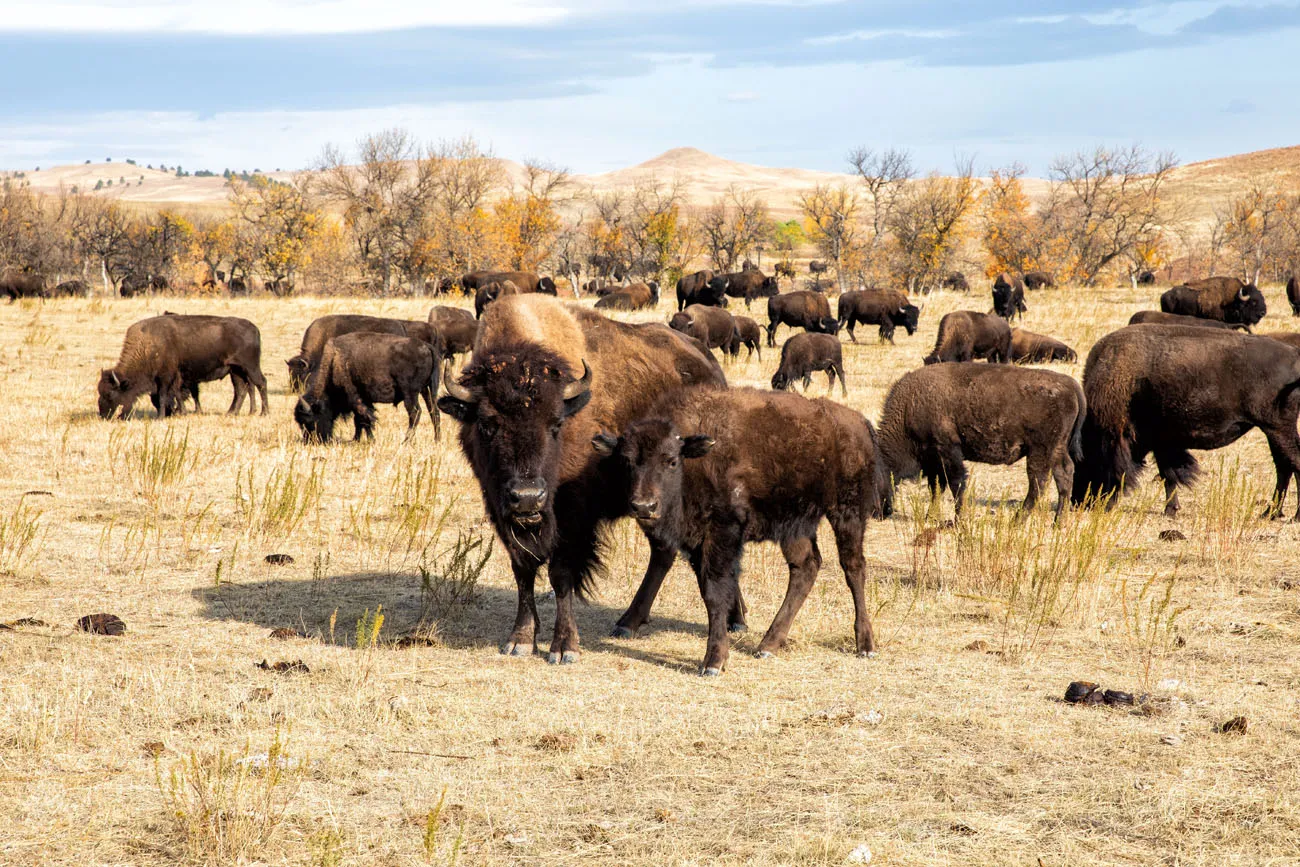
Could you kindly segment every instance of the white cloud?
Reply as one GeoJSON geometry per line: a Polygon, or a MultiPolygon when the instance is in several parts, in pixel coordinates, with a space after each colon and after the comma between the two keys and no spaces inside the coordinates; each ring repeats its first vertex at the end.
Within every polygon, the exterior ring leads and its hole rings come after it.
{"type": "Polygon", "coordinates": [[[745,90],[747,91],[738,91],[727,93],[723,98],[729,102],[751,102],[756,101],[760,98],[759,94],[753,91],[745,90]]]}

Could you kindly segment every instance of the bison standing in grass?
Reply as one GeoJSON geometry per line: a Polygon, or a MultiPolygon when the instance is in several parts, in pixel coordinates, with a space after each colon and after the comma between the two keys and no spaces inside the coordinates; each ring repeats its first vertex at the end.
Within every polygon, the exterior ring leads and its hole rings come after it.
{"type": "Polygon", "coordinates": [[[78,279],[74,279],[59,283],[53,290],[53,297],[73,297],[86,298],[90,297],[91,289],[89,285],[86,281],[78,279]]]}
{"type": "Polygon", "coordinates": [[[865,289],[858,291],[845,292],[839,298],[837,308],[837,320],[841,328],[846,328],[852,341],[857,343],[854,331],[857,324],[879,325],[878,335],[880,340],[886,340],[892,344],[896,326],[904,327],[910,337],[918,329],[920,309],[909,301],[905,293],[895,290],[865,289]]]}
{"type": "Polygon", "coordinates": [[[0,276],[0,294],[6,295],[11,303],[20,298],[43,298],[48,297],[44,278],[37,274],[28,272],[10,271],[0,276]]]}
{"type": "Polygon", "coordinates": [[[1190,485],[1199,473],[1198,464],[1189,449],[1210,450],[1227,446],[1255,427],[1266,436],[1276,469],[1276,486],[1269,512],[1273,517],[1281,513],[1290,480],[1300,469],[1300,439],[1297,435],[1297,416],[1300,412],[1300,352],[1277,340],[1231,332],[1179,326],[1129,326],[1105,336],[1094,345],[1087,358],[1083,382],[1089,409],[1083,433],[1084,459],[1074,480],[1074,500],[1081,503],[1090,496],[1111,499],[1135,485],[1147,456],[1153,454],[1166,491],[1166,516],[1173,517],[1178,509],[1177,487],[1190,485]]]}
{"type": "Polygon", "coordinates": [[[1246,326],[1246,331],[1265,317],[1267,310],[1264,296],[1255,285],[1244,283],[1232,277],[1212,277],[1171,288],[1160,297],[1161,312],[1191,316],[1246,326]]]}
{"type": "Polygon", "coordinates": [[[756,321],[746,316],[734,316],[734,331],[730,344],[724,349],[733,359],[738,357],[739,349],[743,344],[747,349],[747,360],[756,352],[761,363],[762,329],[756,321]]]}
{"type": "Polygon", "coordinates": [[[717,275],[710,282],[710,289],[715,294],[721,292],[730,297],[743,299],[747,309],[755,298],[771,297],[779,294],[779,285],[776,276],[766,276],[756,269],[733,273],[717,275]]]}
{"type": "Polygon", "coordinates": [[[775,335],[779,325],[784,324],[809,331],[834,335],[838,332],[839,322],[831,316],[829,302],[822,293],[806,290],[800,290],[769,298],[768,307],[767,344],[771,347],[775,346],[775,335]]]}
{"type": "Polygon", "coordinates": [[[1010,361],[1017,363],[1040,363],[1056,361],[1075,362],[1078,354],[1066,344],[1052,337],[1038,334],[1017,328],[1012,330],[1012,339],[1010,361]]]}
{"type": "Polygon", "coordinates": [[[1007,321],[1011,321],[1018,317],[1022,318],[1027,309],[1024,299],[1024,283],[1017,277],[1011,277],[1004,273],[999,275],[995,280],[992,291],[992,297],[994,312],[1007,321]]]}
{"type": "Polygon", "coordinates": [[[1051,473],[1058,490],[1057,514],[1071,496],[1076,462],[1081,459],[1080,436],[1087,409],[1082,388],[1072,377],[1048,371],[963,363],[917,369],[903,376],[890,388],[882,410],[879,434],[881,454],[896,482],[924,475],[935,498],[944,487],[952,491],[957,513],[961,512],[967,477],[965,460],[1006,466],[1026,457],[1029,488],[1023,507],[1032,510],[1051,473]]]}
{"type": "MultiPolygon", "coordinates": [[[[889,513],[888,491],[870,423],[856,411],[829,401],[744,389],[725,391],[696,387],[671,394],[616,436],[604,433],[592,438],[592,446],[608,466],[634,517],[656,546],[685,553],[697,576],[708,616],[708,641],[700,674],[713,677],[724,672],[730,652],[728,632],[742,603],[738,581],[745,542],[777,541],[790,569],[786,598],[756,650],[760,658],[771,656],[784,646],[792,623],[823,565],[816,534],[823,517],[829,520],[855,609],[855,647],[860,657],[874,653],[874,643],[865,590],[864,530],[869,517],[889,513]]],[[[615,634],[631,636],[646,622],[661,582],[645,581],[615,634]]]]}
{"type": "Polygon", "coordinates": [[[440,353],[445,352],[439,332],[431,323],[355,314],[331,314],[317,318],[308,326],[301,341],[299,354],[285,361],[289,371],[291,389],[299,389],[320,363],[326,343],[335,337],[356,332],[375,332],[415,338],[437,346],[440,353]]]}
{"type": "Polygon", "coordinates": [[[330,442],[336,419],[352,414],[354,423],[354,442],[365,435],[372,439],[376,404],[404,405],[408,415],[408,437],[414,432],[421,415],[419,400],[423,398],[433,420],[436,438],[440,438],[440,416],[434,405],[441,361],[437,348],[426,341],[392,334],[355,332],[334,337],[326,345],[319,365],[312,374],[295,407],[294,417],[303,434],[304,441],[330,442]]]}
{"type": "Polygon", "coordinates": [[[515,285],[520,294],[547,294],[553,296],[557,294],[557,288],[553,278],[546,276],[540,276],[533,272],[480,270],[463,274],[459,283],[466,292],[473,291],[492,283],[502,283],[508,281],[515,285]]]}
{"type": "Polygon", "coordinates": [[[655,306],[659,303],[659,285],[655,280],[647,283],[641,282],[628,285],[605,294],[595,303],[596,308],[628,311],[632,311],[655,306]]]}
{"type": "Polygon", "coordinates": [[[1290,275],[1287,280],[1285,286],[1286,297],[1291,308],[1293,316],[1300,316],[1300,282],[1295,275],[1290,275]]]}
{"type": "Polygon", "coordinates": [[[1025,287],[1030,290],[1035,290],[1051,288],[1055,286],[1054,280],[1051,275],[1043,271],[1028,271],[1023,276],[1023,283],[1025,287]]]}
{"type": "Polygon", "coordinates": [[[771,388],[781,391],[791,388],[795,381],[801,381],[805,391],[811,386],[811,374],[816,371],[826,371],[828,376],[828,390],[833,388],[837,375],[840,381],[843,396],[847,397],[847,388],[842,356],[842,346],[835,336],[826,334],[805,332],[791,337],[782,345],[780,365],[771,380],[771,388]]]}
{"type": "Polygon", "coordinates": [[[454,355],[470,353],[473,347],[479,324],[473,314],[462,308],[445,305],[438,305],[431,309],[428,321],[441,339],[441,350],[445,360],[454,355]]]}
{"type": "Polygon", "coordinates": [[[725,351],[730,345],[735,335],[735,325],[733,316],[725,309],[697,304],[688,306],[685,310],[675,314],[670,318],[669,327],[696,339],[708,349],[721,348],[725,351]]]}
{"type": "Polygon", "coordinates": [[[721,307],[727,307],[725,289],[712,283],[716,272],[706,269],[681,277],[676,284],[677,308],[679,312],[693,304],[721,307]]]}
{"type": "Polygon", "coordinates": [[[1012,339],[1010,326],[1004,319],[994,314],[986,314],[967,311],[955,311],[944,316],[940,321],[935,347],[924,359],[926,365],[944,362],[963,362],[986,358],[990,363],[1005,363],[1010,360],[1012,339]]]}
{"type": "Polygon", "coordinates": [[[1130,316],[1129,325],[1147,324],[1168,325],[1177,325],[1225,330],[1245,330],[1245,325],[1228,323],[1217,320],[1156,311],[1140,311],[1130,316]]]}

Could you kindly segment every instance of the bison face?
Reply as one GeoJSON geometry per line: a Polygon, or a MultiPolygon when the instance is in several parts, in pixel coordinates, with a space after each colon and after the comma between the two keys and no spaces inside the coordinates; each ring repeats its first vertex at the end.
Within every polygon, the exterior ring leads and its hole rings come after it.
{"type": "Polygon", "coordinates": [[[680,436],[669,420],[651,419],[633,423],[619,440],[603,432],[592,439],[593,449],[602,456],[617,456],[621,458],[628,474],[629,507],[638,524],[647,530],[663,524],[674,526],[681,513],[683,474],[682,461],[703,456],[713,448],[715,441],[707,435],[680,436]]]}
{"type": "Polygon", "coordinates": [[[790,381],[786,373],[779,369],[773,376],[771,380],[771,386],[773,390],[783,391],[788,389],[790,385],[790,381]]]}
{"type": "Polygon", "coordinates": [[[907,304],[899,308],[896,313],[891,314],[891,318],[895,325],[904,327],[909,335],[914,335],[918,328],[919,324],[919,308],[915,305],[907,304]]]}
{"type": "Polygon", "coordinates": [[[1002,318],[1010,320],[1014,312],[1015,308],[1013,301],[1011,287],[1004,284],[995,286],[992,293],[993,307],[996,314],[1002,318]]]}
{"type": "Polygon", "coordinates": [[[1255,285],[1251,284],[1241,289],[1224,311],[1224,318],[1226,322],[1243,324],[1248,329],[1262,320],[1266,314],[1266,302],[1261,292],[1255,285]]]}
{"type": "Polygon", "coordinates": [[[97,387],[98,395],[98,411],[101,418],[106,419],[110,418],[116,410],[124,404],[127,395],[130,390],[131,383],[113,370],[103,370],[97,387]]]}
{"type": "Polygon", "coordinates": [[[308,370],[308,360],[304,357],[300,355],[285,361],[289,371],[291,386],[295,388],[301,387],[307,378],[308,370]]]}
{"type": "Polygon", "coordinates": [[[692,322],[692,317],[684,312],[680,312],[673,315],[669,322],[669,327],[676,331],[686,334],[690,333],[692,322]]]}
{"type": "Polygon", "coordinates": [[[294,410],[294,417],[302,432],[304,444],[314,441],[328,443],[332,438],[335,419],[335,414],[328,401],[322,398],[309,399],[304,396],[299,399],[294,410]]]}
{"type": "Polygon", "coordinates": [[[834,335],[838,333],[840,325],[839,321],[832,317],[823,317],[817,322],[815,327],[808,329],[812,331],[819,331],[822,333],[834,335]]]}
{"type": "Polygon", "coordinates": [[[553,279],[547,275],[539,279],[538,287],[537,291],[544,294],[557,295],[557,288],[553,279]]]}

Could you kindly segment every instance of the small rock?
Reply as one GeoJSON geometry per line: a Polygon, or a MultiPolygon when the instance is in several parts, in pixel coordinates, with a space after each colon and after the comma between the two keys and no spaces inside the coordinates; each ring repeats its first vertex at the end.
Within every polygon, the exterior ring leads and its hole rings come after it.
{"type": "Polygon", "coordinates": [[[1166,542],[1186,541],[1187,537],[1181,532],[1175,529],[1167,529],[1159,532],[1159,540],[1166,542]]]}
{"type": "Polygon", "coordinates": [[[846,858],[846,863],[857,864],[867,864],[871,862],[872,858],[872,853],[869,847],[865,844],[861,844],[853,849],[846,858]]]}
{"type": "Polygon", "coordinates": [[[294,563],[295,561],[291,555],[282,553],[273,553],[265,556],[264,560],[267,564],[274,565],[289,565],[294,563]]]}
{"type": "Polygon", "coordinates": [[[120,618],[112,614],[104,613],[83,616],[76,623],[76,629],[89,633],[113,636],[120,636],[126,633],[126,625],[120,618]]]}
{"type": "Polygon", "coordinates": [[[269,663],[264,659],[260,663],[256,663],[255,667],[264,670],[284,674],[299,673],[306,674],[310,672],[309,668],[301,659],[292,661],[281,661],[274,663],[269,663]]]}
{"type": "Polygon", "coordinates": [[[1176,746],[1181,742],[1181,738],[1175,734],[1169,734],[1161,736],[1160,741],[1162,744],[1170,746],[1176,746]]]}
{"type": "Polygon", "coordinates": [[[872,709],[865,713],[856,715],[856,720],[866,725],[875,726],[882,724],[885,718],[882,712],[872,709]]]}
{"type": "Polygon", "coordinates": [[[1156,688],[1161,691],[1173,691],[1183,687],[1182,681],[1171,678],[1161,679],[1157,684],[1156,688]]]}
{"type": "Polygon", "coordinates": [[[142,753],[149,757],[156,758],[162,755],[165,751],[165,744],[160,741],[152,741],[142,744],[142,753]]]}
{"type": "Polygon", "coordinates": [[[519,832],[517,833],[508,833],[503,838],[506,843],[512,846],[526,846],[529,842],[529,835],[525,832],[519,832]]]}
{"type": "Polygon", "coordinates": [[[290,628],[282,627],[273,630],[268,637],[277,640],[285,640],[307,638],[304,634],[297,630],[290,628]]]}
{"type": "Polygon", "coordinates": [[[1069,703],[1083,703],[1087,702],[1089,697],[1098,691],[1098,684],[1092,682],[1082,681],[1074,681],[1069,684],[1065,693],[1064,700],[1069,703]]]}
{"type": "Polygon", "coordinates": [[[400,715],[406,712],[410,703],[410,699],[403,695],[397,695],[391,697],[388,702],[390,712],[396,715],[400,715]]]}
{"type": "Polygon", "coordinates": [[[1244,716],[1236,716],[1216,726],[1216,731],[1225,734],[1246,734],[1248,726],[1248,719],[1244,716]]]}

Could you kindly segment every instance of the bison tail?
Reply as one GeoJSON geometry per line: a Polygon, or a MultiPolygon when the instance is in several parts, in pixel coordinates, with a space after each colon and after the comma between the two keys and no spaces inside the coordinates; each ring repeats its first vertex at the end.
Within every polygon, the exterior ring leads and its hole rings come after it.
{"type": "Polygon", "coordinates": [[[1077,411],[1069,443],[1069,453],[1076,466],[1084,461],[1084,455],[1082,435],[1084,425],[1087,418],[1087,403],[1082,387],[1078,382],[1074,381],[1076,395],[1077,411]]]}
{"type": "Polygon", "coordinates": [[[1085,413],[1078,446],[1080,458],[1076,460],[1072,501],[1076,505],[1110,504],[1138,479],[1143,468],[1133,460],[1132,445],[1122,433],[1104,429],[1085,413]]]}

